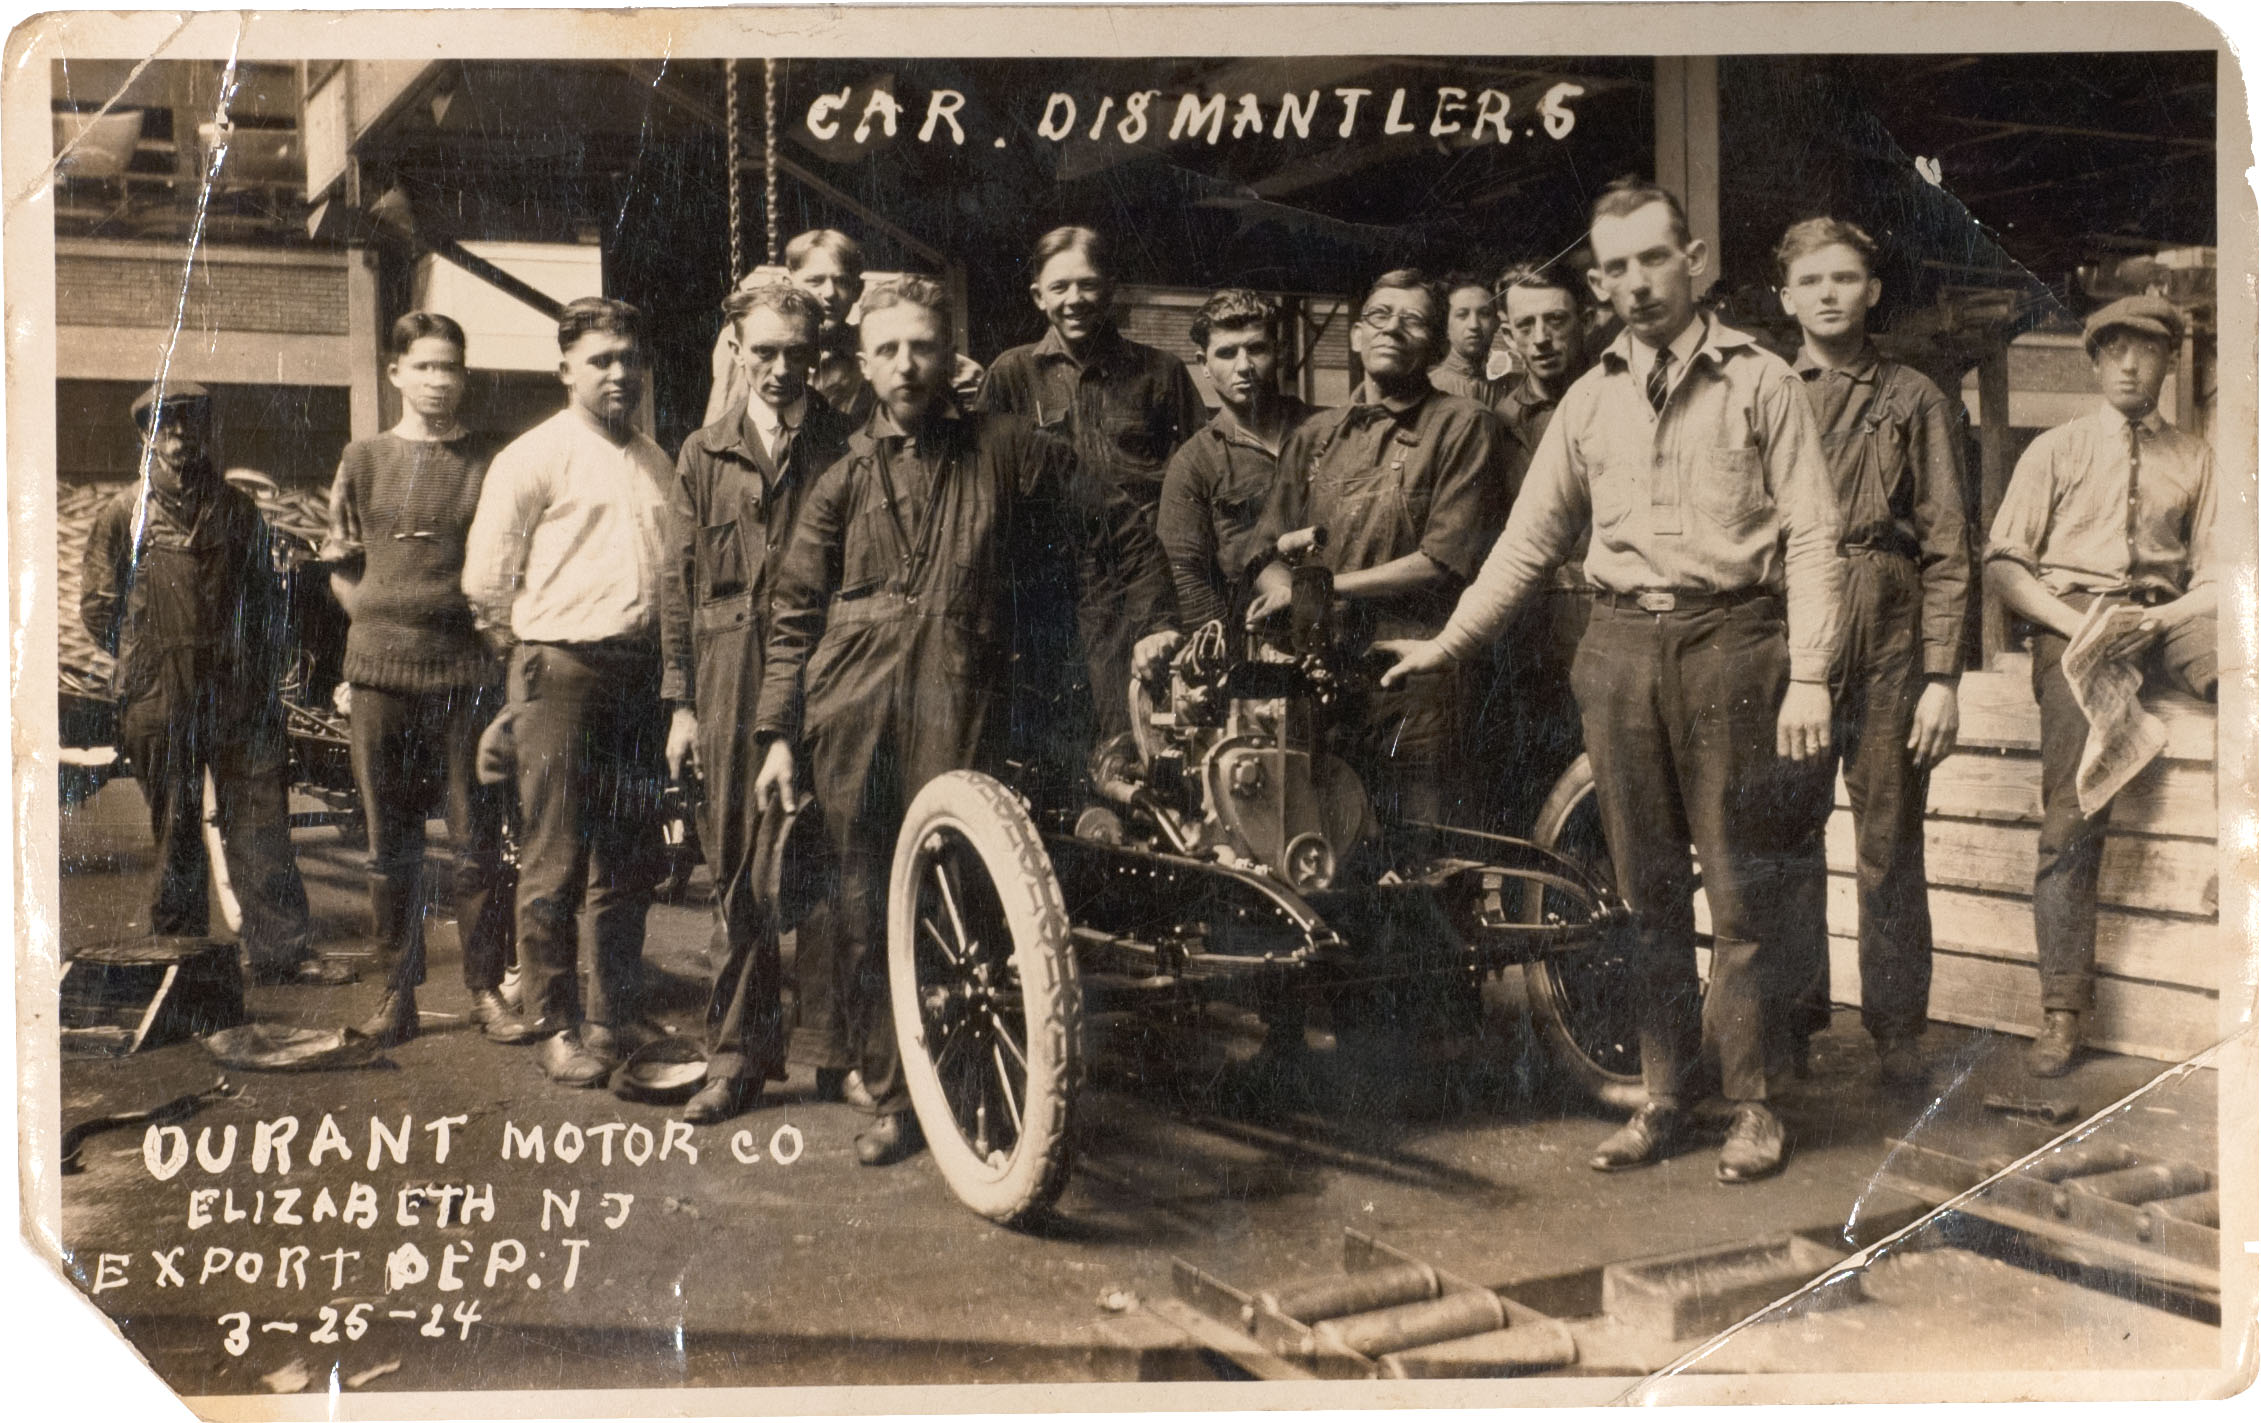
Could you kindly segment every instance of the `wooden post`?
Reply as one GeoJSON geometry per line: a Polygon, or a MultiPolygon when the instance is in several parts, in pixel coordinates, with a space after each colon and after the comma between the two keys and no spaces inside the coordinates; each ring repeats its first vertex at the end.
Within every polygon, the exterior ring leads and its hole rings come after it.
{"type": "Polygon", "coordinates": [[[1720,248],[1720,185],[1718,73],[1716,56],[1660,56],[1654,61],[1655,177],[1657,183],[1679,196],[1687,212],[1692,235],[1709,246],[1713,259],[1698,279],[1698,295],[1708,290],[1716,278],[1720,248]]]}
{"type": "MultiPolygon", "coordinates": [[[[2001,504],[2010,475],[2009,348],[2006,334],[1998,334],[1978,365],[1981,470],[1979,523],[1974,535],[1981,547],[2001,504]]],[[[1998,655],[2007,649],[2009,639],[2007,615],[1999,599],[1989,591],[1982,594],[1981,668],[1992,668],[1998,655]]]]}
{"type": "Polygon", "coordinates": [[[378,254],[368,246],[348,247],[346,271],[347,289],[349,369],[349,420],[352,439],[376,437],[388,426],[386,397],[392,393],[384,379],[387,325],[377,264],[378,254]]]}

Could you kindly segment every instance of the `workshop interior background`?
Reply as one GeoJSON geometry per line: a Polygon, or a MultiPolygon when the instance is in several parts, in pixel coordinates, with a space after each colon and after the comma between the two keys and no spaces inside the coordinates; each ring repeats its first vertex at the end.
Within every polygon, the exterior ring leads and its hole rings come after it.
{"type": "MultiPolygon", "coordinates": [[[[721,304],[737,273],[804,228],[853,232],[874,271],[932,274],[961,305],[960,345],[979,361],[1043,334],[1021,257],[1039,232],[1072,221],[1114,235],[1123,333],[1181,357],[1213,406],[1186,324],[1211,289],[1245,284],[1283,302],[1290,386],[1317,406],[1343,403],[1358,377],[1348,335],[1364,282],[1393,266],[1492,272],[1574,247],[1601,185],[1640,172],[1679,192],[1716,256],[1711,309],[1787,355],[1798,335],[1774,296],[1770,252],[1787,223],[1827,211],[1881,239],[1879,346],[1961,400],[1969,509],[1982,534],[2027,443],[2095,404],[2080,320],[2118,296],[2159,293],[2185,323],[2162,413],[2208,439],[2216,421],[2216,56],[2214,52],[1530,59],[1497,56],[1034,60],[57,62],[53,76],[63,949],[68,956],[147,933],[148,815],[115,758],[106,661],[76,617],[83,550],[99,504],[134,480],[141,451],[129,404],[159,374],[212,392],[215,457],[293,547],[320,544],[341,449],[399,419],[383,341],[403,311],[446,310],[469,332],[467,425],[508,438],[558,409],[554,304],[601,293],[647,313],[653,366],[647,430],[670,456],[703,420],[721,304]],[[1497,137],[1430,134],[1441,85],[1512,96],[1497,137]],[[1285,126],[1280,95],[1364,93],[1355,116],[1326,96],[1304,135],[1285,126]],[[1172,126],[1178,96],[1227,96],[1219,118],[1172,126]],[[1159,94],[1137,142],[1119,137],[1126,95],[1159,94]]],[[[2040,1016],[2030,898],[2039,809],[2038,738],[2023,645],[1995,599],[1972,597],[1960,743],[1929,789],[1933,1093],[1921,1104],[1881,1091],[1859,1018],[1848,810],[1829,838],[1836,1021],[1780,1101],[1796,1150],[1783,1175],[1737,1192],[1713,1184],[1708,1154],[1608,1178],[1583,1163],[1610,1116],[1551,1066],[1515,967],[1486,979],[1480,1031],[1376,1068],[1314,1023],[1321,1090],[1285,1108],[1236,1079],[1264,1025],[1223,1005],[1168,1040],[1097,1014],[1073,1181],[1042,1225],[1009,1232],[958,1207],[925,1157],[896,1172],[858,1171],[848,1141],[860,1118],[790,1082],[725,1128],[670,1132],[668,1109],[563,1090],[473,1030],[454,994],[455,928],[434,908],[424,1037],[338,1071],[228,1073],[232,1093],[184,1103],[219,1072],[203,1045],[138,1011],[193,984],[80,1005],[62,1068],[62,1126],[174,1105],[86,1139],[63,1191],[66,1270],[182,1393],[1291,1377],[1347,1366],[1218,1324],[1206,1304],[1407,1255],[1500,1297],[1513,1349],[1470,1372],[1640,1377],[2064,1129],[1986,1100],[2036,1092],[2017,1059],[2040,1016]],[[196,1144],[193,1161],[165,1160],[168,1123],[196,1144]]],[[[2028,1183],[1982,1196],[1708,1354],[1703,1370],[1799,1373],[2217,1367],[2221,1342],[2217,1223],[2028,1183]]],[[[2211,1045],[2240,948],[2219,934],[2213,706],[2160,697],[2167,751],[2123,797],[2102,867],[2098,998],[2087,1061],[2046,1093],[2093,1112],[2211,1045]]],[[[334,688],[343,617],[310,582],[293,597],[292,839],[322,943],[365,938],[361,830],[334,688]]],[[[2214,1074],[2183,1073],[2081,1140],[2111,1162],[2216,1186],[2214,1074]]],[[[704,1007],[709,884],[694,864],[652,915],[647,954],[658,1015],[695,1033],[704,1007]]],[[[251,1020],[318,1029],[357,1021],[382,988],[372,972],[354,986],[249,988],[251,1020]]],[[[1529,766],[1509,791],[1526,826],[1564,768],[1529,766]]]]}

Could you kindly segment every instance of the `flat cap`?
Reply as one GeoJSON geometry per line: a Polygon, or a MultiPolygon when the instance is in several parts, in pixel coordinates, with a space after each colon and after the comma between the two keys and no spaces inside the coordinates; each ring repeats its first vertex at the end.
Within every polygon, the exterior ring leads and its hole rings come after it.
{"type": "Polygon", "coordinates": [[[2115,328],[2123,328],[2163,338],[2170,343],[2179,345],[2184,331],[2184,320],[2179,310],[2165,298],[2149,294],[2120,298],[2087,317],[2083,333],[2084,347],[2092,353],[2106,331],[2115,328]]]}
{"type": "Polygon", "coordinates": [[[161,402],[166,405],[201,403],[210,404],[210,393],[198,383],[185,381],[151,385],[137,396],[130,407],[132,420],[139,425],[147,425],[150,413],[161,402]]]}

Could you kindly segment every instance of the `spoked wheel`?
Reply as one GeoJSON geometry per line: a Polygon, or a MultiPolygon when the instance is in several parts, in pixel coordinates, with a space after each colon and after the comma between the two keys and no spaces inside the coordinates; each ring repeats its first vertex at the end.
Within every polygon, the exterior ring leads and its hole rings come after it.
{"type": "Polygon", "coordinates": [[[992,777],[958,770],[933,779],[914,797],[900,833],[890,882],[888,951],[892,1006],[907,1088],[938,1167],[957,1196],[976,1212],[1004,1224],[1023,1224],[1055,1200],[1070,1173],[1070,1114],[1082,1077],[1080,985],[1062,896],[1038,831],[1017,799],[992,777]]]}
{"type": "MultiPolygon", "coordinates": [[[[1638,1000],[1630,933],[1607,933],[1592,950],[1538,960],[1526,966],[1526,996],[1554,1058],[1580,1086],[1606,1106],[1632,1110],[1647,1100],[1642,1085],[1638,1024],[1638,1000]]],[[[1556,784],[1537,816],[1531,839],[1575,863],[1600,887],[1613,888],[1614,878],[1594,792],[1594,778],[1589,758],[1582,753],[1556,784]]],[[[1526,893],[1524,919],[1536,923],[1582,917],[1583,908],[1561,893],[1533,883],[1526,893]]]]}

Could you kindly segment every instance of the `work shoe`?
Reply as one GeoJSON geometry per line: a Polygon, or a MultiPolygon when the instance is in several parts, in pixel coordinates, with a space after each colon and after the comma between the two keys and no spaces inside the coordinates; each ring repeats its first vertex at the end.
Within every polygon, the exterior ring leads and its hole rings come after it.
{"type": "Polygon", "coordinates": [[[396,1046],[418,1037],[420,1030],[420,1018],[413,992],[388,989],[374,1013],[357,1027],[356,1032],[372,1039],[381,1047],[396,1046]]]}
{"type": "Polygon", "coordinates": [[[523,1011],[523,979],[519,968],[514,963],[506,969],[502,980],[495,992],[512,1011],[523,1011]]]}
{"type": "Polygon", "coordinates": [[[480,1026],[487,1040],[506,1045],[520,1045],[534,1041],[540,1036],[539,1030],[531,1023],[521,1018],[496,989],[483,989],[473,994],[470,1016],[472,1022],[480,1026]]]}
{"type": "Polygon", "coordinates": [[[2043,1078],[2061,1077],[2068,1072],[2080,1049],[2080,1014],[2069,1010],[2046,1010],[2042,1029],[2027,1051],[2026,1065],[2030,1075],[2043,1078]]]}
{"type": "Polygon", "coordinates": [[[666,1027],[648,1018],[638,1018],[619,1025],[584,1022],[581,1032],[584,1043],[592,1052],[618,1060],[624,1060],[655,1041],[673,1035],[666,1027]]]}
{"type": "Polygon", "coordinates": [[[913,1155],[924,1147],[923,1136],[914,1115],[909,1110],[880,1117],[873,1126],[857,1135],[854,1140],[856,1155],[860,1164],[875,1167],[892,1165],[913,1155]]]}
{"type": "Polygon", "coordinates": [[[712,1124],[724,1121],[750,1108],[758,1102],[762,1091],[762,1083],[758,1080],[738,1078],[723,1078],[706,1081],[685,1105],[682,1115],[684,1121],[694,1124],[712,1124]]]}
{"type": "Polygon", "coordinates": [[[1729,1131],[1718,1160],[1717,1179],[1724,1183],[1737,1184],[1753,1181],[1772,1174],[1782,1167],[1785,1153],[1785,1132],[1779,1118],[1763,1102],[1741,1102],[1735,1104],[1729,1131]]]}
{"type": "Polygon", "coordinates": [[[539,1050],[540,1066],[549,1080],[569,1087],[592,1088],[601,1086],[618,1063],[593,1051],[575,1031],[565,1031],[544,1040],[539,1050]]]}
{"type": "Polygon", "coordinates": [[[351,961],[335,957],[311,955],[301,959],[284,962],[254,962],[251,968],[252,981],[259,986],[341,986],[358,982],[358,970],[351,961]]]}
{"type": "Polygon", "coordinates": [[[1918,1040],[1913,1037],[1883,1037],[1876,1040],[1880,1080],[1885,1087],[1900,1088],[1920,1086],[1925,1082],[1926,1070],[1918,1040]]]}
{"type": "Polygon", "coordinates": [[[1596,1171],[1615,1172],[1651,1163],[1662,1158],[1684,1122],[1678,1108],[1646,1102],[1626,1124],[1603,1141],[1589,1160],[1590,1167],[1596,1171]]]}
{"type": "Polygon", "coordinates": [[[859,1071],[854,1069],[820,1068],[816,1072],[815,1099],[821,1102],[843,1102],[862,1111],[871,1111],[877,1104],[863,1084],[859,1071]]]}

